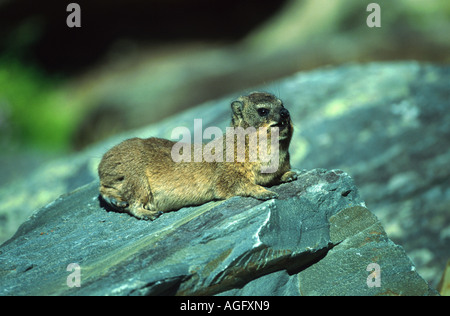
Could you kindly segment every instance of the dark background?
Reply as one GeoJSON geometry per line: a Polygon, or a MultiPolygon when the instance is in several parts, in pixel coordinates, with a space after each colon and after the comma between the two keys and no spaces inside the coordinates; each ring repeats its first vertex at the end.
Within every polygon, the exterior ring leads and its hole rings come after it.
{"type": "Polygon", "coordinates": [[[152,123],[180,110],[237,90],[268,82],[293,73],[326,65],[383,60],[402,60],[409,59],[445,63],[449,61],[448,46],[450,4],[445,0],[423,1],[380,1],[382,28],[370,28],[366,26],[367,5],[373,1],[342,0],[330,2],[325,0],[243,1],[231,0],[223,1],[189,0],[76,1],[81,7],[81,28],[68,28],[66,7],[72,1],[54,1],[8,0],[0,2],[0,116],[1,146],[22,155],[22,150],[32,150],[36,157],[64,153],[79,149],[115,133],[152,123]]]}

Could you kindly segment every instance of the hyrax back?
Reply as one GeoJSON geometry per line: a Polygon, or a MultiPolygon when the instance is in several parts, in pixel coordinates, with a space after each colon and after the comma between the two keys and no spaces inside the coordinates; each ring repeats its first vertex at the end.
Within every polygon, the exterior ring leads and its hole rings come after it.
{"type": "MultiPolygon", "coordinates": [[[[212,142],[221,142],[223,151],[222,159],[211,161],[204,159],[200,162],[187,161],[175,162],[172,156],[172,148],[176,143],[168,140],[157,138],[140,139],[134,137],[115,146],[104,155],[98,169],[100,181],[100,193],[103,199],[116,209],[126,211],[139,218],[153,220],[163,212],[178,209],[185,206],[202,204],[211,200],[224,199],[237,195],[253,197],[264,200],[277,197],[277,194],[262,187],[296,179],[295,172],[290,171],[289,153],[288,151],[293,129],[289,113],[280,100],[270,93],[255,92],[239,98],[231,104],[232,112],[231,127],[246,129],[250,131],[245,137],[245,161],[236,160],[237,149],[234,153],[234,159],[229,160],[226,154],[227,150],[236,149],[238,137],[234,135],[229,139],[226,134],[212,142]],[[266,134],[270,142],[272,136],[270,127],[279,129],[277,167],[274,172],[262,173],[261,169],[267,162],[249,159],[249,139],[255,129],[260,138],[261,131],[266,134]],[[260,126],[269,130],[259,130],[260,126]]],[[[194,155],[194,146],[189,146],[192,155],[194,155]]]]}

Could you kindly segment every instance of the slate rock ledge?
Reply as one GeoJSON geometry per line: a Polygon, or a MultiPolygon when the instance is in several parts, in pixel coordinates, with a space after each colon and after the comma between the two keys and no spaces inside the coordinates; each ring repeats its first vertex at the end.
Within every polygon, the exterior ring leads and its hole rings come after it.
{"type": "Polygon", "coordinates": [[[310,171],[299,171],[299,180],[271,188],[280,195],[279,199],[262,202],[252,198],[234,197],[225,201],[212,202],[196,207],[187,207],[175,212],[166,213],[153,222],[142,221],[125,214],[105,211],[98,199],[98,182],[94,182],[65,195],[34,213],[18,230],[14,236],[0,247],[0,295],[437,295],[418,274],[403,249],[389,239],[377,218],[365,207],[351,178],[340,170],[315,169],[310,171]],[[73,271],[66,271],[70,263],[77,263],[81,268],[80,287],[68,287],[67,280],[73,271]],[[367,268],[371,263],[377,263],[380,273],[375,277],[375,270],[367,268]],[[374,284],[379,277],[379,286],[368,286],[374,284]]]}

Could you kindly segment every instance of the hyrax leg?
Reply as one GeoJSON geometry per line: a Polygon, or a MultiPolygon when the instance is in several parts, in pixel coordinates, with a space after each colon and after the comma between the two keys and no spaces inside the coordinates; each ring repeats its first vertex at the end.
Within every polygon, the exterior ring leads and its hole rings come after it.
{"type": "Polygon", "coordinates": [[[153,197],[150,186],[147,179],[138,179],[142,181],[138,181],[129,187],[133,189],[127,192],[129,205],[130,206],[125,209],[131,214],[140,219],[153,220],[163,213],[158,211],[157,211],[154,204],[153,197]]]}
{"type": "Polygon", "coordinates": [[[238,173],[237,172],[231,176],[224,179],[220,179],[216,182],[215,191],[217,199],[227,199],[236,196],[253,197],[260,200],[267,200],[275,198],[278,198],[278,194],[263,187],[263,186],[256,184],[252,178],[246,178],[244,174],[238,173]]]}
{"type": "Polygon", "coordinates": [[[103,199],[109,204],[119,210],[126,211],[140,219],[146,219],[153,220],[157,218],[162,213],[157,211],[151,210],[151,205],[148,203],[144,205],[142,202],[138,202],[130,203],[126,201],[120,196],[118,191],[110,188],[101,187],[100,191],[103,199]]]}
{"type": "Polygon", "coordinates": [[[265,188],[259,185],[251,183],[250,183],[246,185],[244,194],[238,194],[240,195],[253,197],[260,200],[267,200],[271,199],[278,198],[279,195],[275,192],[268,190],[265,188]]]}
{"type": "Polygon", "coordinates": [[[128,209],[131,214],[140,219],[153,220],[154,220],[162,214],[162,212],[154,211],[146,209],[145,209],[142,205],[136,204],[134,205],[133,205],[128,209]]]}
{"type": "Polygon", "coordinates": [[[100,188],[100,193],[104,201],[105,201],[112,206],[119,209],[124,209],[129,206],[129,203],[123,200],[118,190],[117,189],[101,185],[100,188]]]}
{"type": "Polygon", "coordinates": [[[122,173],[111,173],[101,178],[100,192],[102,197],[108,204],[121,211],[125,211],[140,219],[147,219],[154,220],[162,213],[154,209],[152,192],[147,178],[145,177],[132,175],[123,176],[122,173]]]}
{"type": "Polygon", "coordinates": [[[283,174],[281,178],[281,182],[288,182],[293,181],[297,179],[297,173],[293,171],[287,171],[287,172],[283,174]]]}

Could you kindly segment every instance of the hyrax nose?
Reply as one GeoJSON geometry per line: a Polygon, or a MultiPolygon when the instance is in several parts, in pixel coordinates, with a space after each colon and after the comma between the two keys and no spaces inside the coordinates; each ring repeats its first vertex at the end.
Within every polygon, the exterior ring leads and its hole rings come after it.
{"type": "Polygon", "coordinates": [[[288,118],[290,116],[289,112],[286,108],[282,108],[279,113],[281,118],[284,119],[288,118]]]}

